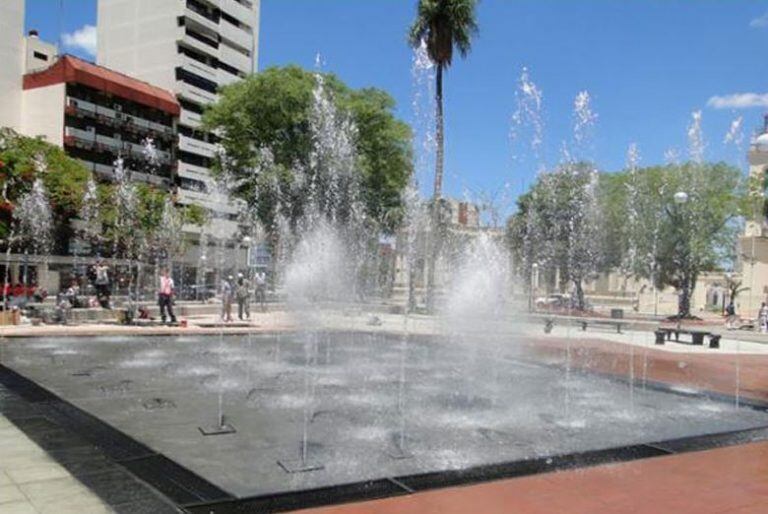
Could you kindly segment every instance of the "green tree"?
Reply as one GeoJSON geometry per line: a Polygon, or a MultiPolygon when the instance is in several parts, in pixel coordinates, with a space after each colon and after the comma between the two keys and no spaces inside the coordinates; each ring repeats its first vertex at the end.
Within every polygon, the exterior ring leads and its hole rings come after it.
{"type": "MultiPolygon", "coordinates": [[[[409,30],[409,43],[416,49],[424,43],[430,59],[436,68],[436,163],[432,209],[432,221],[435,228],[439,222],[439,206],[442,193],[442,185],[444,170],[444,127],[443,104],[443,72],[452,64],[454,49],[458,50],[462,57],[466,57],[471,49],[472,39],[478,32],[475,9],[478,0],[419,0],[416,18],[409,30]]],[[[428,304],[432,308],[434,293],[435,264],[440,245],[435,236],[427,278],[428,304]]]]}
{"type": "Polygon", "coordinates": [[[535,265],[553,281],[555,276],[560,277],[560,284],[553,284],[562,291],[572,287],[575,309],[584,310],[586,306],[583,288],[583,283],[608,265],[603,249],[604,217],[598,196],[601,190],[598,185],[598,175],[591,165],[584,163],[562,165],[551,172],[541,174],[531,190],[518,200],[518,212],[510,222],[510,242],[521,272],[528,281],[535,265]]]}
{"type": "MultiPolygon", "coordinates": [[[[712,164],[701,164],[689,163],[681,166],[667,166],[659,172],[664,180],[664,187],[659,191],[647,191],[643,193],[651,198],[650,202],[661,216],[658,231],[655,258],[658,270],[654,278],[658,286],[673,286],[679,293],[678,318],[692,317],[690,301],[698,278],[701,273],[729,266],[733,262],[736,238],[739,230],[737,222],[743,196],[740,170],[722,163],[712,164]],[[679,202],[685,197],[688,201],[679,202]]],[[[654,235],[646,233],[641,240],[646,246],[654,240],[654,235]]]]}
{"type": "Polygon", "coordinates": [[[32,138],[21,135],[8,128],[0,128],[0,190],[2,194],[2,204],[0,208],[0,238],[7,239],[10,235],[13,220],[12,213],[19,199],[28,193],[37,177],[42,179],[50,201],[55,230],[54,251],[64,252],[72,232],[69,220],[77,215],[88,180],[91,175],[78,161],[67,156],[62,149],[39,138],[32,138]]]}
{"type": "MultiPolygon", "coordinates": [[[[304,172],[311,168],[309,160],[313,143],[310,127],[314,91],[317,85],[317,75],[296,66],[269,68],[258,74],[224,88],[219,102],[206,111],[204,118],[206,127],[222,135],[221,144],[224,148],[234,195],[246,201],[266,227],[271,229],[276,221],[278,205],[289,206],[291,211],[282,214],[295,221],[303,211],[306,196],[300,185],[309,181],[304,172]]],[[[392,217],[386,214],[399,208],[401,194],[412,171],[411,131],[409,127],[394,117],[395,102],[386,92],[372,88],[353,90],[332,74],[322,74],[323,82],[337,109],[352,120],[356,128],[355,147],[357,151],[362,193],[368,215],[388,230],[393,230],[392,217]]]]}

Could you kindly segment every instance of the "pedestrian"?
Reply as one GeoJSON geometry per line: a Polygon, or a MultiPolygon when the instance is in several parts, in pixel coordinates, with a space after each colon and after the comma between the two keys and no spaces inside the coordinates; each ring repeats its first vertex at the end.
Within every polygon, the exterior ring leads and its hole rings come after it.
{"type": "Polygon", "coordinates": [[[250,319],[250,304],[249,299],[250,293],[248,280],[244,277],[242,273],[238,273],[238,277],[236,291],[236,297],[238,305],[238,316],[239,320],[250,319]]]}
{"type": "Polygon", "coordinates": [[[222,312],[221,316],[223,321],[227,322],[231,322],[232,320],[231,312],[234,293],[233,288],[233,277],[230,275],[222,281],[222,312]]]}
{"type": "Polygon", "coordinates": [[[758,319],[759,325],[759,329],[760,333],[764,333],[768,332],[768,305],[766,305],[766,302],[762,302],[759,312],[758,319]]]}
{"type": "Polygon", "coordinates": [[[266,274],[262,271],[258,271],[254,277],[255,287],[255,293],[256,301],[260,303],[262,312],[266,312],[265,299],[266,301],[266,274]]]}
{"type": "Polygon", "coordinates": [[[736,319],[735,304],[731,300],[726,308],[726,329],[730,330],[734,329],[736,319]]]}
{"type": "Polygon", "coordinates": [[[160,310],[160,314],[162,322],[165,323],[168,316],[171,323],[176,323],[176,318],[173,309],[174,281],[170,276],[168,268],[164,268],[162,271],[159,282],[158,293],[158,302],[160,310]]]}
{"type": "Polygon", "coordinates": [[[98,259],[95,268],[94,266],[95,278],[94,283],[97,295],[97,299],[102,308],[106,309],[110,309],[110,279],[109,268],[102,259],[98,259]]]}

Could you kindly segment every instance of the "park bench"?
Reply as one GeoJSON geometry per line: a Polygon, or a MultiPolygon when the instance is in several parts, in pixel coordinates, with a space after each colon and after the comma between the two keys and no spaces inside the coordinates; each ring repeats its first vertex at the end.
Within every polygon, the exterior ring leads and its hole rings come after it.
{"type": "MultiPolygon", "coordinates": [[[[622,327],[628,323],[625,321],[609,319],[580,319],[576,322],[581,325],[582,331],[586,331],[589,324],[590,325],[608,325],[616,328],[617,333],[622,334],[622,327]]],[[[555,318],[549,317],[544,318],[544,333],[551,333],[555,323],[555,318]]]]}
{"type": "Polygon", "coordinates": [[[580,320],[579,322],[582,328],[582,331],[586,331],[589,324],[596,325],[600,325],[615,326],[617,334],[622,334],[622,326],[626,325],[627,323],[623,321],[616,320],[612,320],[604,319],[606,320],[593,319],[588,320],[580,320]]]}
{"type": "Polygon", "coordinates": [[[680,341],[680,334],[686,334],[691,336],[691,344],[697,346],[703,346],[705,337],[709,337],[709,348],[716,349],[720,347],[720,343],[721,335],[706,331],[689,329],[675,328],[659,327],[655,332],[655,344],[662,345],[667,341],[671,341],[674,334],[674,341],[678,343],[689,344],[684,341],[680,341]]]}

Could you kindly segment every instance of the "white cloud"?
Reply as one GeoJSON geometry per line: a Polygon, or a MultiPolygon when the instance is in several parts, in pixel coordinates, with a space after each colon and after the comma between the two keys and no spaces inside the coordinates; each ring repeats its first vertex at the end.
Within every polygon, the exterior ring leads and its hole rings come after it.
{"type": "Polygon", "coordinates": [[[751,20],[749,26],[752,28],[764,28],[768,27],[768,11],[762,15],[751,20]]]}
{"type": "Polygon", "coordinates": [[[86,25],[71,33],[67,33],[63,35],[63,43],[66,48],[74,50],[80,50],[91,56],[95,57],[97,50],[97,30],[95,26],[91,25],[86,25]]]}
{"type": "Polygon", "coordinates": [[[736,109],[759,108],[764,108],[768,107],[768,93],[764,94],[752,93],[738,93],[729,95],[713,96],[707,102],[707,106],[716,109],[736,109]]]}

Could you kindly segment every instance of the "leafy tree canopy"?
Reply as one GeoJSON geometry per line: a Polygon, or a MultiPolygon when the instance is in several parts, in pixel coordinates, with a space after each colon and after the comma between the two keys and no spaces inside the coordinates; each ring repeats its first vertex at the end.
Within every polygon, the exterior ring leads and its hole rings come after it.
{"type": "MultiPolygon", "coordinates": [[[[311,167],[309,161],[313,142],[310,128],[313,96],[317,82],[316,74],[295,66],[271,68],[224,88],[219,102],[207,110],[204,116],[205,126],[222,135],[221,143],[229,161],[237,163],[234,170],[228,170],[235,178],[235,195],[257,209],[259,220],[269,228],[274,222],[277,196],[264,193],[271,190],[290,191],[292,184],[306,180],[301,174],[311,167]],[[262,152],[265,148],[271,152],[273,159],[268,169],[263,168],[262,152]],[[254,170],[258,170],[258,177],[254,177],[254,170]]],[[[373,88],[353,90],[332,74],[323,74],[325,86],[338,110],[351,118],[356,128],[355,139],[362,192],[368,216],[384,225],[393,218],[389,213],[399,208],[401,193],[412,170],[411,132],[409,126],[394,117],[395,102],[386,92],[373,88]]],[[[303,198],[294,197],[287,200],[300,212],[303,198]]]]}

